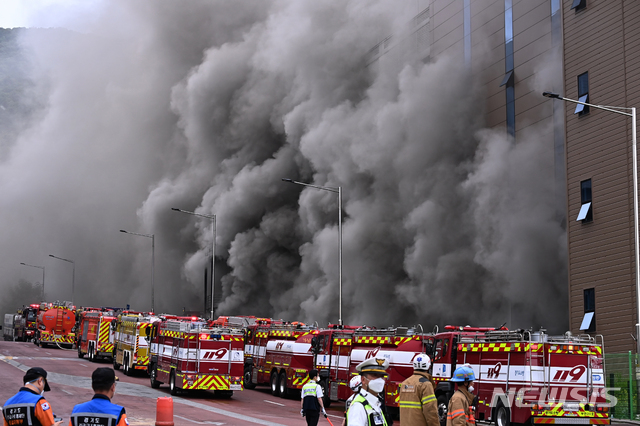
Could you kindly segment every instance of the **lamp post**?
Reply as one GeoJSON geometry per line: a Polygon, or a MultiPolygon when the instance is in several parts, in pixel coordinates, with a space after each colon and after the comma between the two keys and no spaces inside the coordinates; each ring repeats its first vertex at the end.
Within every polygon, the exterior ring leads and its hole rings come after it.
{"type": "Polygon", "coordinates": [[[124,230],[120,230],[120,232],[128,234],[150,238],[152,243],[152,255],[151,278],[151,312],[155,312],[154,305],[154,264],[155,254],[154,256],[155,249],[155,245],[154,241],[155,237],[154,234],[146,234],[131,232],[124,230]]]}
{"type": "Polygon", "coordinates": [[[45,277],[45,267],[27,264],[23,262],[19,263],[24,266],[27,266],[35,268],[42,269],[42,301],[45,301],[44,283],[45,277]]]}
{"type": "Polygon", "coordinates": [[[214,318],[214,307],[215,285],[215,251],[216,229],[216,215],[209,215],[197,213],[177,208],[171,208],[171,210],[180,212],[200,217],[206,218],[212,221],[212,236],[211,259],[211,306],[210,319],[213,320],[214,318]]]}
{"type": "Polygon", "coordinates": [[[50,257],[71,263],[73,265],[72,276],[72,304],[75,305],[75,283],[74,285],[75,277],[75,262],[72,260],[59,257],[49,254],[49,258],[50,257]]]}
{"type": "Polygon", "coordinates": [[[339,325],[343,325],[342,316],[342,194],[341,187],[325,187],[296,181],[286,178],[282,178],[282,181],[313,188],[339,194],[338,195],[338,207],[339,213],[338,217],[339,221],[338,224],[339,232],[339,321],[339,325]]]}
{"type": "Polygon", "coordinates": [[[632,121],[632,145],[633,167],[633,189],[634,211],[634,229],[635,251],[636,298],[637,312],[636,335],[637,347],[637,353],[640,353],[640,237],[638,211],[638,177],[637,154],[636,117],[636,108],[596,105],[567,98],[556,93],[548,92],[543,92],[543,96],[554,99],[580,104],[598,109],[600,109],[630,117],[632,121]],[[624,110],[630,111],[626,113],[624,110]]]}

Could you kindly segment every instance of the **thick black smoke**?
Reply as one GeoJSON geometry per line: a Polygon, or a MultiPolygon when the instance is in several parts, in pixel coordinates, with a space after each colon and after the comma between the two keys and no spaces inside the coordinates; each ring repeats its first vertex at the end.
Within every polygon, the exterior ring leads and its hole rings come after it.
{"type": "Polygon", "coordinates": [[[52,281],[44,284],[49,299],[70,298],[68,265],[47,257],[49,253],[76,260],[76,302],[86,305],[130,304],[141,309],[150,308],[150,239],[119,233],[119,229],[155,235],[155,311],[202,310],[203,273],[211,248],[211,222],[171,211],[172,206],[217,217],[216,278],[222,292],[217,313],[270,316],[324,323],[338,320],[338,195],[280,181],[285,178],[343,189],[343,318],[346,323],[379,325],[464,323],[536,327],[542,325],[560,331],[566,327],[566,297],[563,232],[555,216],[553,173],[540,173],[554,168],[550,142],[531,136],[515,142],[501,130],[483,130],[483,98],[476,81],[455,51],[424,61],[399,44],[394,55],[371,63],[370,49],[390,34],[400,34],[418,11],[389,0],[315,1],[191,1],[188,6],[168,1],[116,2],[93,18],[87,34],[38,30],[23,40],[33,50],[36,66],[33,79],[40,82],[48,107],[45,116],[16,139],[11,155],[0,167],[5,225],[2,231],[7,284],[30,272],[18,262],[45,263],[52,281]]]}

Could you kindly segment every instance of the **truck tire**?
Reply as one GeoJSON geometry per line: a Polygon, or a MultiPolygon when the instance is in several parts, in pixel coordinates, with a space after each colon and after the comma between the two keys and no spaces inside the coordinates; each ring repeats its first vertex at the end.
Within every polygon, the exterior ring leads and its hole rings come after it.
{"type": "Polygon", "coordinates": [[[78,358],[84,358],[84,354],[85,355],[82,351],[80,346],[78,344],[77,348],[78,358]]]}
{"type": "Polygon", "coordinates": [[[169,386],[171,395],[174,396],[178,395],[178,389],[175,382],[176,378],[175,377],[175,370],[172,370],[170,376],[169,386]]]}
{"type": "Polygon", "coordinates": [[[116,354],[114,353],[112,358],[113,360],[113,366],[114,370],[119,370],[121,366],[117,361],[116,358],[116,354]]]}
{"type": "Polygon", "coordinates": [[[510,421],[510,413],[508,408],[504,407],[504,405],[500,404],[496,409],[495,422],[496,426],[510,426],[511,422],[510,421]]]}
{"type": "Polygon", "coordinates": [[[323,403],[325,408],[329,408],[331,404],[331,400],[329,392],[329,388],[326,378],[325,380],[321,380],[319,384],[321,385],[323,392],[323,403]]]}
{"type": "Polygon", "coordinates": [[[270,380],[271,391],[272,395],[277,396],[279,395],[279,392],[278,373],[275,371],[271,373],[270,380]]]}
{"type": "Polygon", "coordinates": [[[448,407],[448,399],[445,394],[442,394],[437,397],[437,404],[438,414],[441,426],[446,426],[447,421],[448,407]]]}
{"type": "Polygon", "coordinates": [[[254,389],[256,386],[256,384],[252,383],[252,372],[250,368],[246,368],[248,369],[245,369],[243,378],[244,386],[245,389],[254,389]]]}
{"type": "Polygon", "coordinates": [[[162,383],[156,380],[157,376],[157,369],[155,364],[152,364],[150,370],[149,374],[150,378],[150,384],[153,389],[158,389],[160,386],[161,384],[162,383]]]}
{"type": "Polygon", "coordinates": [[[279,392],[279,396],[282,398],[287,398],[289,393],[289,389],[287,387],[287,377],[285,372],[281,372],[279,376],[278,384],[279,388],[278,390],[279,392]]]}
{"type": "Polygon", "coordinates": [[[92,344],[89,344],[88,357],[89,361],[91,362],[95,362],[95,356],[94,349],[92,344]]]}

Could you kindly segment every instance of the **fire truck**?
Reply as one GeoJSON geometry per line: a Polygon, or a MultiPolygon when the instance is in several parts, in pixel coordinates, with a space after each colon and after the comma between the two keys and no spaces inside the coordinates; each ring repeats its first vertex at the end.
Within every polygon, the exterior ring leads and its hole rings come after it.
{"type": "Polygon", "coordinates": [[[115,337],[113,366],[117,371],[122,365],[125,375],[131,375],[136,370],[142,370],[146,372],[149,365],[149,343],[153,322],[160,320],[157,316],[148,314],[130,312],[126,312],[119,315],[117,319],[112,325],[115,325],[115,337]]]}
{"type": "Polygon", "coordinates": [[[40,311],[36,320],[36,325],[37,329],[34,343],[41,347],[45,347],[49,345],[65,346],[71,349],[75,341],[75,326],[76,322],[74,313],[75,307],[71,302],[62,302],[44,303],[40,304],[40,311]]]}
{"type": "Polygon", "coordinates": [[[543,330],[538,331],[483,328],[447,326],[443,332],[435,335],[431,349],[433,377],[437,383],[436,392],[441,423],[445,423],[448,401],[454,390],[454,384],[448,380],[457,366],[468,364],[473,368],[476,379],[474,386],[477,397],[476,420],[494,421],[497,426],[507,426],[511,423],[556,424],[580,424],[589,425],[610,424],[608,402],[606,398],[603,364],[603,342],[600,335],[597,339],[589,335],[575,336],[568,332],[561,336],[550,336],[543,330]]]}
{"type": "Polygon", "coordinates": [[[309,380],[308,373],[313,364],[312,340],[316,329],[297,322],[291,323],[279,321],[270,321],[265,323],[261,322],[246,329],[244,381],[246,387],[251,389],[258,385],[269,385],[273,395],[285,398],[303,386],[309,380]]]}
{"type": "Polygon", "coordinates": [[[242,329],[211,327],[202,319],[170,316],[160,316],[160,321],[154,323],[151,333],[151,358],[148,371],[152,388],[157,388],[164,383],[168,383],[171,395],[176,395],[181,390],[213,390],[217,396],[231,397],[234,391],[243,389],[242,381],[243,375],[243,350],[244,334],[242,329]]]}
{"type": "Polygon", "coordinates": [[[27,306],[25,306],[17,311],[17,315],[15,315],[14,332],[15,340],[22,341],[30,341],[35,338],[36,330],[36,321],[40,306],[39,304],[34,304],[27,306]]]}
{"type": "Polygon", "coordinates": [[[112,322],[116,319],[116,312],[111,308],[92,308],[88,307],[83,309],[79,314],[77,338],[76,344],[79,359],[87,355],[90,362],[95,362],[98,358],[111,359],[113,355],[114,345],[114,334],[111,327],[112,322]]]}
{"type": "Polygon", "coordinates": [[[393,415],[398,413],[400,390],[401,383],[413,374],[413,359],[421,353],[425,353],[432,343],[433,335],[418,332],[415,328],[397,327],[386,329],[363,329],[354,331],[350,360],[350,374],[357,374],[356,366],[363,361],[372,357],[389,359],[388,376],[384,391],[385,403],[393,415]]]}

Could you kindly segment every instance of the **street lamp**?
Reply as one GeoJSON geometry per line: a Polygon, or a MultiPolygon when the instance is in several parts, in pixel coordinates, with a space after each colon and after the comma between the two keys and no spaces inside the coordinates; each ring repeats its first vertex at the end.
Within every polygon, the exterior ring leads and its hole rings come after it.
{"type": "Polygon", "coordinates": [[[543,92],[543,96],[550,98],[579,104],[631,117],[632,121],[632,144],[633,166],[633,176],[634,220],[635,248],[636,301],[637,313],[636,333],[637,347],[637,352],[640,353],[640,237],[638,211],[638,177],[636,127],[636,108],[596,105],[567,98],[556,93],[548,92],[543,92]],[[630,110],[630,113],[622,110],[630,110]]]}
{"type": "Polygon", "coordinates": [[[75,277],[75,262],[72,260],[59,257],[49,254],[49,258],[50,257],[61,260],[67,262],[72,263],[73,267],[72,274],[72,304],[74,304],[75,298],[75,283],[74,285],[75,277]]]}
{"type": "Polygon", "coordinates": [[[216,215],[209,215],[192,212],[177,208],[171,208],[171,210],[180,212],[192,215],[209,219],[212,221],[212,244],[211,251],[212,249],[211,260],[211,306],[210,319],[213,320],[214,318],[214,307],[215,285],[215,268],[214,270],[215,262],[215,251],[216,229],[216,215]]]}
{"type": "Polygon", "coordinates": [[[338,195],[339,213],[338,217],[339,221],[338,224],[339,232],[339,325],[343,325],[342,318],[342,194],[341,187],[327,187],[314,185],[296,181],[286,178],[282,178],[282,181],[313,188],[339,194],[338,195]]]}
{"type": "Polygon", "coordinates": [[[154,305],[154,264],[155,254],[154,256],[155,249],[155,245],[154,241],[155,237],[154,234],[146,234],[131,232],[124,230],[120,230],[120,232],[128,234],[150,238],[152,243],[152,255],[151,278],[151,312],[155,312],[154,305]]]}
{"type": "Polygon", "coordinates": [[[27,264],[23,262],[19,263],[24,266],[34,267],[35,268],[42,269],[42,301],[45,301],[44,285],[45,275],[45,267],[27,264]]]}

